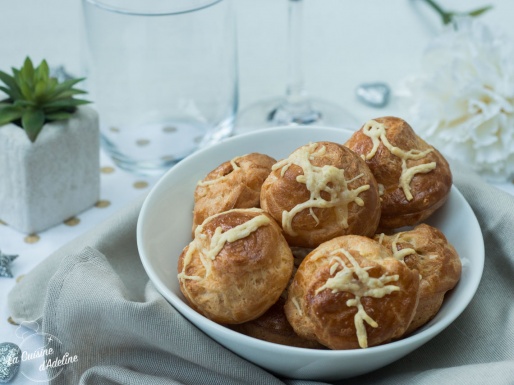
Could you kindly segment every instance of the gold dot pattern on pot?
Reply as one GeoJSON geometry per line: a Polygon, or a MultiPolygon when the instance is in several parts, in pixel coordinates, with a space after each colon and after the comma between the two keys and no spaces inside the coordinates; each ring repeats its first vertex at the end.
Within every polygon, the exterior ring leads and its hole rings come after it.
{"type": "Polygon", "coordinates": [[[24,238],[25,243],[32,244],[36,243],[40,240],[40,236],[36,234],[30,234],[24,238]]]}
{"type": "Polygon", "coordinates": [[[118,127],[110,127],[110,131],[113,132],[117,133],[121,131],[120,130],[118,127]]]}
{"type": "Polygon", "coordinates": [[[137,189],[143,189],[147,187],[148,187],[148,182],[144,181],[136,181],[135,183],[134,181],[133,187],[137,189]]]}
{"type": "Polygon", "coordinates": [[[106,167],[101,167],[100,171],[102,172],[100,173],[106,174],[110,174],[114,172],[115,170],[115,168],[110,166],[104,166],[106,167]]]}
{"type": "Polygon", "coordinates": [[[72,227],[70,226],[75,226],[79,224],[80,223],[80,219],[76,217],[72,217],[62,222],[66,225],[72,227]]]}
{"type": "MultiPolygon", "coordinates": [[[[44,237],[46,242],[45,234],[32,233],[30,234],[20,234],[18,242],[20,242],[28,247],[30,245],[32,249],[41,245],[44,237]]],[[[107,164],[103,163],[97,170],[104,179],[109,175],[109,178],[116,177],[121,177],[122,174],[115,165],[107,164]]],[[[82,219],[77,216],[74,216],[60,222],[65,225],[69,233],[74,227],[75,231],[80,231],[80,227],[83,226],[82,219]]],[[[137,179],[133,179],[126,182],[133,185],[133,193],[135,189],[143,190],[149,187],[151,182],[137,179]]],[[[95,208],[101,209],[110,207],[112,204],[112,200],[100,199],[94,205],[95,208]]],[[[137,145],[142,146],[151,145],[153,142],[147,139],[142,138],[137,141],[137,145]]],[[[12,280],[19,284],[23,280],[28,279],[25,274],[19,274],[12,280]]],[[[177,131],[177,127],[163,127],[161,132],[166,133],[173,133],[177,131]]],[[[3,319],[15,327],[19,326],[12,316],[8,316],[3,319]]],[[[176,161],[175,157],[170,154],[161,156],[163,161],[176,161]]],[[[108,127],[109,132],[114,133],[123,132],[117,127],[108,127]]],[[[0,219],[0,227],[9,225],[6,221],[0,219]]]]}
{"type": "Polygon", "coordinates": [[[136,141],[136,144],[139,146],[146,146],[151,142],[147,139],[140,139],[136,141]]]}
{"type": "Polygon", "coordinates": [[[173,133],[177,131],[177,128],[173,126],[166,126],[162,128],[163,132],[169,133],[173,133]]]}
{"type": "Polygon", "coordinates": [[[111,202],[108,200],[100,200],[95,203],[95,207],[100,208],[105,208],[111,205],[111,202]]]}

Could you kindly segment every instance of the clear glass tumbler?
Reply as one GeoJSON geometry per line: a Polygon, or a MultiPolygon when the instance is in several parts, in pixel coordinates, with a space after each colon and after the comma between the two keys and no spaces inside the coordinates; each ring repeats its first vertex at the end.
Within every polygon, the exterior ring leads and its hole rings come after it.
{"type": "Polygon", "coordinates": [[[85,65],[86,87],[99,114],[103,146],[120,167],[133,172],[147,174],[161,173],[197,149],[216,142],[231,134],[238,103],[238,83],[235,20],[230,0],[83,0],[86,52],[85,65]]]}

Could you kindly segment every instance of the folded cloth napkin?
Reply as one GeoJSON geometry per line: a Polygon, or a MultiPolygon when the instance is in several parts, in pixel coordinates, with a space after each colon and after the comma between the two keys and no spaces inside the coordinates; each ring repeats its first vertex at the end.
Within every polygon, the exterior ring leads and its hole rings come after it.
{"type": "MultiPolygon", "coordinates": [[[[221,384],[316,384],[310,381],[280,379],[225,349],[193,326],[168,304],[149,281],[140,262],[136,244],[136,221],[143,200],[139,200],[97,228],[70,243],[49,257],[22,280],[9,295],[9,306],[15,321],[37,321],[47,335],[56,336],[60,343],[52,344],[59,358],[68,353],[78,359],[63,366],[47,369],[51,384],[221,384]]],[[[514,197],[484,183],[480,178],[461,167],[453,166],[454,182],[473,208],[482,228],[486,249],[485,269],[481,283],[472,302],[460,317],[437,337],[401,360],[367,375],[340,381],[339,384],[485,384],[514,384],[514,197]]]]}

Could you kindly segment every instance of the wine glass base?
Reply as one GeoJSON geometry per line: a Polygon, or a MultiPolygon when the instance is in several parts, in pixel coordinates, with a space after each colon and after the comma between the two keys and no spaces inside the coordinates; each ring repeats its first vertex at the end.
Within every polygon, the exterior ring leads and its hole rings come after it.
{"type": "Polygon", "coordinates": [[[337,127],[354,130],[358,129],[358,120],[351,114],[341,107],[328,101],[317,99],[309,99],[308,101],[311,107],[307,113],[295,114],[294,109],[290,110],[284,110],[284,98],[276,98],[255,103],[242,110],[237,116],[235,124],[234,135],[240,134],[256,130],[279,126],[294,126],[305,125],[337,127]]]}

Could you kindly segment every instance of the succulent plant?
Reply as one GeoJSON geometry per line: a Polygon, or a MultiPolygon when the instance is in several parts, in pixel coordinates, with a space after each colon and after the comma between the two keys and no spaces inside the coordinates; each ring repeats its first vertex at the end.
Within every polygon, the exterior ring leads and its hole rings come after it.
{"type": "Polygon", "coordinates": [[[0,86],[0,90],[4,92],[9,98],[0,101],[0,126],[11,122],[23,128],[31,141],[35,141],[45,123],[53,121],[65,120],[71,117],[79,105],[90,103],[89,101],[74,98],[75,95],[83,94],[86,92],[75,88],[73,86],[84,79],[70,79],[59,83],[55,77],[51,77],[47,62],[43,60],[38,67],[34,68],[31,58],[27,57],[21,69],[12,68],[12,76],[0,70],[0,80],[5,86],[0,86]]]}

